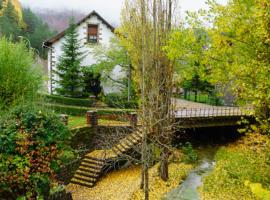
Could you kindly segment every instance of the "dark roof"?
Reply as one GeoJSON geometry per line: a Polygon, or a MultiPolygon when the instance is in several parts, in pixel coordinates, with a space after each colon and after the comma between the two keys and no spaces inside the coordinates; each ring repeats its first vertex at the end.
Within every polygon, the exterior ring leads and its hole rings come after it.
{"type": "MultiPolygon", "coordinates": [[[[82,24],[84,22],[89,18],[92,16],[97,16],[104,24],[108,26],[111,30],[113,33],[115,28],[110,24],[102,17],[95,11],[92,11],[92,12],[75,24],[78,26],[82,24]]],[[[64,37],[67,30],[66,28],[65,30],[61,32],[49,39],[44,42],[44,43],[46,46],[50,46],[57,41],[63,37],[64,37]]]]}

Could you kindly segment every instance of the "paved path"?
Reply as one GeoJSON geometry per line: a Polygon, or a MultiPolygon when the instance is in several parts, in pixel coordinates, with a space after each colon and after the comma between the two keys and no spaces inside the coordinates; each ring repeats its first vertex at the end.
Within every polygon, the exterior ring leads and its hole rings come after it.
{"type": "Polygon", "coordinates": [[[177,98],[173,98],[172,100],[174,107],[175,105],[175,110],[184,109],[199,108],[211,108],[216,107],[218,106],[214,106],[201,103],[194,102],[181,99],[177,98]]]}

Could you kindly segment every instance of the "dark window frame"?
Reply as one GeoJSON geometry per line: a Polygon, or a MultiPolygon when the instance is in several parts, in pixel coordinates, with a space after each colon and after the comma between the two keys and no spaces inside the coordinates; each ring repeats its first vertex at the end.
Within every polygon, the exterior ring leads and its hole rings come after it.
{"type": "Polygon", "coordinates": [[[99,42],[99,25],[97,24],[88,24],[87,27],[87,43],[94,44],[98,44],[99,42]],[[96,27],[96,33],[94,36],[92,33],[92,36],[89,32],[89,30],[91,26],[94,27],[96,27]]]}

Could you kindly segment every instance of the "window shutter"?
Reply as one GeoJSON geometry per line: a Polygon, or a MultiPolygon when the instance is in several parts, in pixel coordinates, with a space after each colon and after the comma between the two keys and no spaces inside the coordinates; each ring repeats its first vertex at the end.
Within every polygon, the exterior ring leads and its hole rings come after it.
{"type": "Polygon", "coordinates": [[[98,32],[98,26],[96,25],[89,25],[88,28],[88,35],[95,36],[97,36],[98,32]]]}

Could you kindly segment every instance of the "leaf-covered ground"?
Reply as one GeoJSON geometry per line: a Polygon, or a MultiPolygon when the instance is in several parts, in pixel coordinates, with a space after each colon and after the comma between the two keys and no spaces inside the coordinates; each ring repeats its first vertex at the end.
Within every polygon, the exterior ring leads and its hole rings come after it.
{"type": "Polygon", "coordinates": [[[72,192],[72,196],[74,200],[122,200],[129,199],[132,194],[136,191],[139,186],[140,182],[140,166],[134,166],[129,168],[120,170],[114,171],[110,173],[99,181],[97,183],[95,187],[91,188],[84,187],[72,184],[67,185],[67,190],[72,192]]]}
{"type": "MultiPolygon", "coordinates": [[[[149,181],[149,192],[150,190],[149,196],[150,200],[158,200],[165,196],[166,192],[167,193],[179,185],[179,183],[183,181],[193,167],[193,166],[188,164],[182,163],[171,163],[169,166],[169,179],[166,183],[160,179],[158,175],[158,167],[157,165],[150,169],[149,176],[150,174],[149,181]]],[[[137,190],[132,196],[131,200],[140,200],[144,199],[144,194],[142,190],[138,189],[137,190]]]]}
{"type": "MultiPolygon", "coordinates": [[[[201,189],[201,195],[203,200],[251,200],[258,199],[251,190],[245,183],[249,182],[254,183],[260,183],[262,187],[268,190],[270,189],[270,142],[268,137],[260,134],[253,134],[244,137],[240,140],[227,146],[220,148],[217,153],[215,158],[216,160],[216,167],[208,176],[204,178],[203,185],[201,189]]],[[[270,199],[264,198],[266,200],[270,199]]]]}
{"type": "MultiPolygon", "coordinates": [[[[140,185],[140,178],[141,166],[133,166],[131,167],[111,172],[104,177],[92,188],[88,188],[72,184],[67,185],[67,190],[72,192],[72,196],[74,200],[131,200],[141,200],[143,195],[142,191],[139,189],[140,185]]],[[[160,180],[158,176],[157,169],[157,165],[150,169],[150,199],[160,199],[169,191],[174,188],[185,178],[188,173],[192,168],[192,165],[185,164],[181,163],[172,163],[169,165],[170,173],[170,180],[166,183],[160,180]]]]}

